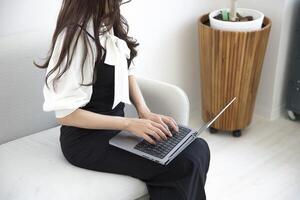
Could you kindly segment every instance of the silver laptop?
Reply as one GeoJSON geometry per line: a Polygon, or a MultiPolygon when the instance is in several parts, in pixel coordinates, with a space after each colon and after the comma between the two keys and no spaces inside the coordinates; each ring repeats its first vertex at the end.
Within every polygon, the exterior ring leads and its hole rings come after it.
{"type": "Polygon", "coordinates": [[[179,133],[174,133],[172,137],[170,137],[166,140],[160,141],[156,141],[156,144],[151,144],[144,139],[140,137],[134,135],[134,134],[127,131],[122,131],[120,132],[109,140],[109,144],[130,152],[163,165],[167,165],[170,162],[181,152],[199,136],[205,129],[209,128],[212,123],[237,99],[235,97],[210,121],[196,131],[184,125],[178,124],[179,129],[179,133]]]}

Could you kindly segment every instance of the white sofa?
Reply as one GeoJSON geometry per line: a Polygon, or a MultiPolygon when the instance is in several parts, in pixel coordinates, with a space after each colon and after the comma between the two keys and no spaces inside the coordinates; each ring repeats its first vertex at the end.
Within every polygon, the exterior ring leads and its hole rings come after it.
{"type": "MultiPolygon", "coordinates": [[[[28,109],[35,107],[37,102],[43,100],[39,95],[39,100],[33,99],[27,102],[27,96],[22,96],[18,101],[10,100],[13,95],[21,95],[14,92],[9,95],[2,94],[1,98],[15,104],[7,105],[13,109],[7,109],[7,113],[1,113],[3,125],[5,131],[1,132],[0,143],[0,200],[121,200],[148,199],[147,190],[146,185],[141,181],[129,176],[99,172],[80,168],[72,165],[68,163],[61,152],[59,142],[59,126],[56,122],[53,114],[31,110],[32,115],[28,115],[28,109]],[[34,133],[29,131],[35,127],[39,127],[41,131],[34,133]],[[17,106],[17,111],[11,107],[17,106]]],[[[148,105],[153,112],[165,114],[173,117],[179,123],[187,125],[189,118],[189,101],[185,93],[179,88],[173,85],[154,80],[138,77],[137,78],[142,92],[148,105]]],[[[136,112],[132,106],[126,105],[125,112],[127,117],[137,117],[136,112]]],[[[35,93],[43,91],[31,90],[32,94],[26,94],[33,98],[35,93]]],[[[38,103],[40,107],[42,102],[38,103]]],[[[8,93],[12,91],[6,90],[8,93]]]]}

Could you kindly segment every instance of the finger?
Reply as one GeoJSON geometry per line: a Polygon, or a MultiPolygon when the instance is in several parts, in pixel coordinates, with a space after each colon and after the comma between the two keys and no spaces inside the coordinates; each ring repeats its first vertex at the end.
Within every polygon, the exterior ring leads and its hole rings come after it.
{"type": "Polygon", "coordinates": [[[148,129],[147,133],[146,131],[147,134],[152,136],[157,140],[161,141],[162,139],[156,132],[150,129],[148,129]]]}
{"type": "Polygon", "coordinates": [[[168,131],[168,127],[162,120],[160,116],[158,116],[151,120],[152,122],[160,124],[168,131]]]}
{"type": "Polygon", "coordinates": [[[161,120],[160,119],[161,123],[154,122],[152,125],[158,128],[166,135],[172,136],[172,135],[171,131],[167,128],[165,127],[169,127],[161,120]],[[164,125],[161,124],[162,122],[163,124],[164,125]]]}
{"type": "Polygon", "coordinates": [[[171,134],[171,132],[168,125],[163,121],[162,116],[159,121],[160,123],[168,132],[169,133],[171,134]]]}
{"type": "Polygon", "coordinates": [[[177,122],[171,117],[168,118],[171,120],[172,120],[176,127],[176,130],[179,131],[179,128],[177,122]]]}
{"type": "Polygon", "coordinates": [[[143,137],[146,141],[152,144],[156,144],[156,142],[150,137],[146,134],[144,134],[143,137]]]}
{"type": "Polygon", "coordinates": [[[164,134],[166,133],[164,133],[158,128],[153,126],[152,129],[154,131],[158,134],[161,135],[159,136],[165,140],[167,140],[167,136],[164,134]]]}
{"type": "Polygon", "coordinates": [[[178,133],[178,128],[177,127],[175,123],[174,125],[174,122],[170,119],[167,117],[163,117],[164,122],[168,124],[168,125],[172,127],[172,129],[177,131],[178,133]]]}

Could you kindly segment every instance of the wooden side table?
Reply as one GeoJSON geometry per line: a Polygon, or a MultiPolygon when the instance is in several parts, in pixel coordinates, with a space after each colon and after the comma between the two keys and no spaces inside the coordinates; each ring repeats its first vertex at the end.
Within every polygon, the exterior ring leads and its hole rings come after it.
{"type": "Polygon", "coordinates": [[[199,29],[199,38],[201,78],[202,112],[202,119],[207,122],[214,117],[234,96],[238,98],[212,125],[210,129],[212,133],[219,130],[226,131],[232,131],[234,136],[241,136],[241,130],[247,127],[250,123],[252,119],[257,91],[260,80],[265,53],[271,28],[271,20],[267,17],[264,18],[263,24],[261,29],[257,31],[249,31],[239,32],[218,30],[210,27],[209,22],[208,14],[201,16],[198,23],[199,29]]]}

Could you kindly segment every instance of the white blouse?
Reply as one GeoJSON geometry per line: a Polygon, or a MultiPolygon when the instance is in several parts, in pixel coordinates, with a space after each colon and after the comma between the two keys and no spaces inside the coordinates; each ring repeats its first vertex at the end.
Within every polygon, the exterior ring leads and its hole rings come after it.
{"type": "MultiPolygon", "coordinates": [[[[74,52],[70,67],[60,78],[56,83],[56,91],[54,92],[52,84],[52,80],[58,72],[57,70],[49,76],[48,81],[49,89],[44,84],[43,91],[44,99],[43,110],[47,112],[51,111],[55,111],[55,115],[58,119],[64,117],[70,114],[78,108],[86,105],[90,100],[92,93],[92,85],[79,87],[82,81],[81,72],[81,66],[83,61],[82,56],[84,48],[83,38],[79,37],[77,45],[74,52]]],[[[106,56],[104,62],[109,65],[105,67],[115,67],[115,75],[114,73],[115,81],[114,100],[112,110],[120,102],[131,104],[129,96],[129,85],[128,76],[135,74],[135,67],[132,62],[128,70],[128,65],[127,61],[130,57],[130,50],[125,41],[115,36],[112,28],[110,31],[99,37],[101,45],[106,49],[106,56]]],[[[88,47],[87,57],[84,63],[83,78],[85,84],[90,83],[93,78],[93,68],[96,60],[97,52],[96,44],[92,38],[88,37],[91,44],[91,48],[88,47]]],[[[66,29],[64,29],[59,35],[55,44],[53,52],[47,69],[46,74],[54,67],[60,54],[66,29]]],[[[87,30],[94,38],[93,26],[93,22],[91,19],[87,25],[87,30]]],[[[61,65],[65,67],[66,57],[61,65]]],[[[74,45],[75,39],[71,44],[72,50],[74,45]]]]}

